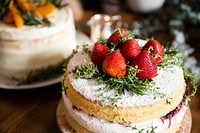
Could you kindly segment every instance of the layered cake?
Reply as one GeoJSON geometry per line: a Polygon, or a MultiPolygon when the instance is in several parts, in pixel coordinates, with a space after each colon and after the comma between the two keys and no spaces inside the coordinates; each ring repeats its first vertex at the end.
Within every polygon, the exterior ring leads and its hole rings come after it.
{"type": "Polygon", "coordinates": [[[0,76],[7,78],[14,78],[20,80],[24,80],[30,72],[33,72],[40,69],[44,69],[50,66],[55,66],[64,61],[72,52],[76,47],[76,34],[73,16],[71,8],[67,4],[57,3],[60,1],[53,3],[44,1],[18,0],[9,0],[4,2],[4,10],[2,9],[0,16],[0,71],[0,76]]]}
{"type": "Polygon", "coordinates": [[[156,40],[152,40],[146,41],[138,39],[134,39],[130,33],[128,33],[126,29],[120,28],[115,32],[106,40],[100,40],[95,43],[93,47],[88,48],[84,47],[81,51],[74,53],[72,57],[69,61],[67,67],[63,80],[63,99],[65,107],[65,112],[66,120],[71,127],[78,133],[88,132],[103,133],[174,133],[179,130],[183,118],[188,107],[188,98],[189,96],[185,81],[185,69],[182,64],[181,58],[176,49],[169,46],[163,46],[156,40]]]}

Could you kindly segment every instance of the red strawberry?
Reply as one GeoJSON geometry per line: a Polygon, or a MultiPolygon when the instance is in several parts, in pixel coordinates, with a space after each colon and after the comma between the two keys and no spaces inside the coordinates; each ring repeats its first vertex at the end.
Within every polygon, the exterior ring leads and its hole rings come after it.
{"type": "Polygon", "coordinates": [[[91,60],[94,64],[98,65],[102,65],[102,64],[106,57],[108,53],[109,48],[107,48],[109,47],[100,42],[96,42],[94,46],[93,50],[91,54],[91,60]]]}
{"type": "Polygon", "coordinates": [[[117,77],[121,78],[126,75],[127,70],[126,66],[126,62],[123,56],[122,55],[119,51],[120,50],[115,50],[115,51],[108,55],[104,61],[102,67],[103,72],[113,77],[117,77]]]}
{"type": "Polygon", "coordinates": [[[124,58],[130,62],[138,55],[141,51],[140,47],[137,41],[133,39],[132,39],[130,40],[129,40],[122,44],[121,47],[120,51],[124,57],[124,58]]]}
{"type": "Polygon", "coordinates": [[[143,49],[149,51],[150,51],[150,54],[151,52],[153,57],[157,63],[162,62],[164,54],[164,50],[161,44],[156,40],[150,40],[144,45],[143,49]]]}
{"type": "Polygon", "coordinates": [[[128,36],[128,33],[126,29],[122,28],[118,28],[115,32],[111,34],[111,36],[107,39],[108,43],[118,44],[120,41],[120,39],[126,36],[128,36]]]}
{"type": "Polygon", "coordinates": [[[144,78],[150,79],[156,76],[157,72],[157,65],[155,61],[151,55],[150,55],[148,51],[144,50],[142,50],[136,57],[133,61],[132,60],[131,66],[136,67],[136,65],[138,69],[142,71],[138,72],[136,76],[141,79],[144,78]]]}

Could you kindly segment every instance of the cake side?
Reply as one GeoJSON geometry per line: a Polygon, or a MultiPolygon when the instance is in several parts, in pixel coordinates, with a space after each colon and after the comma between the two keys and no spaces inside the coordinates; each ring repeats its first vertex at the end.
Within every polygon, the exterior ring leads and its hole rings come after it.
{"type": "Polygon", "coordinates": [[[83,131],[86,132],[93,132],[100,133],[98,132],[110,133],[114,132],[129,133],[139,133],[137,132],[141,130],[144,132],[151,132],[168,133],[176,132],[179,128],[181,124],[183,117],[184,116],[187,109],[187,106],[183,106],[179,112],[176,115],[169,119],[164,120],[164,121],[160,118],[158,118],[144,122],[135,123],[120,123],[111,121],[107,121],[94,116],[87,113],[80,109],[73,106],[71,102],[64,92],[62,93],[65,106],[66,110],[65,111],[66,119],[70,125],[74,129],[78,132],[78,133],[83,131]]]}

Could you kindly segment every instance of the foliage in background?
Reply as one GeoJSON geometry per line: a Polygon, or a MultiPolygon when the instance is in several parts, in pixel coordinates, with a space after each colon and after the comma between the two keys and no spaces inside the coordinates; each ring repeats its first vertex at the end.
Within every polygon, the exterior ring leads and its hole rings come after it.
{"type": "MultiPolygon", "coordinates": [[[[194,50],[188,42],[189,39],[199,40],[200,36],[200,1],[198,0],[166,0],[166,2],[163,8],[165,10],[164,15],[158,17],[159,14],[148,14],[146,18],[133,22],[133,24],[130,28],[135,34],[135,36],[137,36],[141,38],[150,38],[152,34],[158,34],[164,32],[169,34],[173,39],[172,44],[181,52],[183,56],[184,64],[187,68],[191,70],[193,74],[197,75],[197,77],[200,82],[200,66],[197,60],[191,54],[195,51],[194,50]]],[[[196,45],[199,45],[200,42],[197,42],[196,45]]]]}

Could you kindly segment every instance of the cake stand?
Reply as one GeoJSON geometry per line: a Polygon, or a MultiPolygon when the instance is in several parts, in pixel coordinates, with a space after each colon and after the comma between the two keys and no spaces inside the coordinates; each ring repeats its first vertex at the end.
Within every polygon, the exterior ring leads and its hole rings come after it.
{"type": "MultiPolygon", "coordinates": [[[[63,133],[76,133],[69,125],[66,120],[65,113],[64,114],[65,108],[65,106],[63,100],[61,99],[58,105],[56,113],[57,113],[56,115],[57,119],[57,123],[60,131],[63,133]]],[[[187,110],[185,115],[184,116],[181,127],[180,127],[179,131],[175,132],[178,133],[190,133],[192,124],[192,118],[190,109],[188,107],[188,110],[187,110]]]]}

